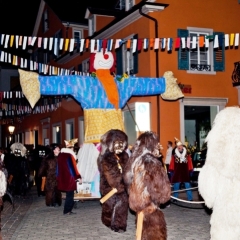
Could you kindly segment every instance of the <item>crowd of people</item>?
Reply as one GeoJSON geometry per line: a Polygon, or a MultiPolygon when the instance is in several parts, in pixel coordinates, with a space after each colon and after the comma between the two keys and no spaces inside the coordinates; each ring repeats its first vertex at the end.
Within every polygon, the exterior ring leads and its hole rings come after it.
{"type": "MultiPolygon", "coordinates": [[[[154,224],[155,218],[162,222],[163,226],[167,225],[161,212],[157,211],[152,215],[147,212],[155,211],[156,207],[170,200],[171,190],[171,183],[174,190],[174,197],[178,199],[178,192],[181,183],[185,183],[185,188],[190,188],[190,174],[193,169],[191,157],[183,143],[175,137],[175,148],[170,140],[167,145],[166,158],[162,153],[163,148],[159,141],[157,135],[151,132],[143,133],[138,139],[137,143],[130,149],[128,148],[127,137],[121,131],[113,130],[100,144],[103,149],[108,149],[109,142],[113,141],[112,150],[107,150],[99,155],[98,163],[100,174],[100,190],[102,196],[106,195],[116,183],[116,188],[118,192],[111,200],[102,204],[102,222],[113,230],[119,232],[126,231],[126,224],[128,206],[139,214],[144,212],[146,219],[154,224]],[[145,205],[151,204],[152,209],[144,208],[141,211],[143,198],[140,202],[141,192],[147,186],[151,186],[153,181],[160,182],[157,195],[149,189],[152,198],[157,198],[152,202],[145,205]],[[152,180],[150,182],[144,178],[141,181],[142,187],[136,183],[139,179],[134,179],[134,175],[138,176],[138,171],[142,171],[141,168],[132,168],[143,164],[145,170],[149,168],[147,173],[152,180]],[[112,209],[115,213],[117,219],[112,219],[112,209]],[[118,164],[111,174],[111,167],[117,163],[118,164]],[[118,210],[119,198],[121,203],[125,203],[118,210]],[[119,140],[113,140],[117,135],[121,136],[119,140]],[[121,219],[122,225],[118,225],[119,219],[121,219]],[[120,171],[117,176],[117,167],[120,171]],[[124,149],[126,154],[122,157],[124,149]],[[126,175],[133,174],[131,178],[126,175]],[[121,158],[123,158],[126,166],[123,163],[121,158]],[[147,165],[151,162],[151,167],[147,165]],[[150,141],[149,145],[146,141],[150,141]]],[[[77,156],[74,148],[77,142],[77,138],[67,141],[65,139],[65,148],[53,143],[49,146],[38,146],[34,149],[28,150],[22,143],[14,143],[10,148],[10,153],[0,149],[0,159],[2,170],[5,174],[9,191],[15,196],[26,196],[28,190],[35,184],[37,189],[38,196],[45,196],[45,203],[47,207],[62,206],[62,192],[66,193],[63,209],[63,215],[69,215],[74,214],[73,210],[74,204],[74,193],[77,189],[77,182],[82,182],[81,175],[77,168],[77,156]]],[[[166,234],[166,227],[160,227],[157,232],[165,239],[166,234]]],[[[193,200],[191,190],[187,190],[187,197],[189,201],[193,200]]],[[[149,235],[149,230],[143,220],[143,226],[148,229],[144,234],[149,235]]]]}

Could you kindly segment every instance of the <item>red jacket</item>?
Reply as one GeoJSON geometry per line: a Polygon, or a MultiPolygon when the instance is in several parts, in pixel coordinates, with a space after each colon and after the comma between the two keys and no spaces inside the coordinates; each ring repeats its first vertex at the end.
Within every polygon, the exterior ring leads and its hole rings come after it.
{"type": "Polygon", "coordinates": [[[76,163],[76,159],[75,159],[73,154],[69,153],[63,149],[62,149],[60,154],[58,155],[57,172],[57,185],[59,190],[62,191],[72,191],[76,190],[76,180],[80,178],[82,178],[81,177],[77,169],[76,163]]]}

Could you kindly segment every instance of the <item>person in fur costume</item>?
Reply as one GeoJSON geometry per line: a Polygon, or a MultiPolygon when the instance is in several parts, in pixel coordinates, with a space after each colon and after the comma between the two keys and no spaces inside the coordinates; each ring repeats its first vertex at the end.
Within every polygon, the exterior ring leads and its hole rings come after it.
{"type": "Polygon", "coordinates": [[[204,200],[207,207],[213,210],[211,216],[210,222],[211,226],[210,234],[212,240],[235,240],[240,239],[240,209],[239,205],[240,187],[240,163],[239,159],[240,153],[239,141],[240,131],[240,107],[226,107],[217,114],[211,130],[206,137],[207,151],[206,161],[200,172],[198,180],[199,191],[204,200]]]}
{"type": "Polygon", "coordinates": [[[112,129],[107,132],[103,135],[101,139],[100,144],[101,151],[98,158],[98,166],[100,174],[100,192],[103,197],[107,194],[113,189],[117,189],[117,192],[102,204],[102,215],[101,219],[103,224],[108,227],[112,230],[116,232],[122,232],[126,231],[127,224],[128,208],[128,197],[126,188],[125,184],[123,180],[124,169],[127,162],[129,158],[126,151],[128,144],[128,138],[126,134],[122,131],[117,129],[112,129]]]}
{"type": "Polygon", "coordinates": [[[57,170],[57,184],[58,190],[63,191],[61,192],[66,192],[66,197],[64,207],[63,214],[69,214],[67,215],[73,214],[72,210],[74,205],[74,192],[77,188],[76,180],[77,181],[81,182],[81,176],[77,169],[76,162],[76,155],[74,151],[73,152],[74,146],[74,144],[79,140],[77,139],[73,139],[69,141],[65,140],[66,148],[62,148],[60,154],[58,155],[57,170]]]}
{"type": "Polygon", "coordinates": [[[60,152],[60,146],[57,144],[51,144],[50,146],[51,152],[44,158],[42,162],[38,173],[42,180],[46,184],[42,183],[42,185],[43,189],[40,190],[45,191],[45,200],[46,206],[55,206],[57,203],[60,207],[61,206],[62,200],[62,196],[61,192],[57,188],[57,180],[56,176],[57,164],[57,158],[60,152]]]}
{"type": "Polygon", "coordinates": [[[160,153],[161,147],[158,136],[152,132],[145,132],[139,136],[133,148],[132,156],[130,158],[129,162],[126,167],[125,181],[128,185],[129,203],[130,208],[137,213],[137,224],[142,227],[137,230],[137,239],[148,240],[167,240],[167,230],[164,215],[160,209],[159,206],[169,201],[171,194],[171,186],[165,169],[161,162],[158,159],[160,153]]]}

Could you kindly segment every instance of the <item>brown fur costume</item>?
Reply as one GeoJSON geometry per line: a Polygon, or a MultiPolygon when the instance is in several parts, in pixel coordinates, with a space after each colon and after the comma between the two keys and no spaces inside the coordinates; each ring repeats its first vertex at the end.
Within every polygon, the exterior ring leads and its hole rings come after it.
{"type": "Polygon", "coordinates": [[[57,156],[54,156],[53,153],[51,153],[45,158],[43,160],[39,169],[39,177],[46,177],[46,182],[44,190],[45,190],[45,200],[46,206],[55,206],[55,204],[58,204],[60,207],[62,203],[62,196],[61,191],[58,190],[57,187],[56,171],[57,167],[57,156]]]}
{"type": "Polygon", "coordinates": [[[117,192],[105,202],[102,205],[102,220],[103,224],[112,229],[113,231],[120,232],[126,231],[128,211],[128,197],[127,193],[123,179],[123,170],[128,160],[128,154],[124,151],[127,147],[128,138],[126,134],[119,130],[110,130],[102,136],[101,141],[101,152],[98,159],[98,165],[100,173],[100,191],[102,196],[104,196],[108,193],[114,188],[116,188],[117,192]]]}
{"type": "Polygon", "coordinates": [[[155,133],[149,132],[145,132],[139,136],[133,150],[132,155],[126,167],[124,179],[128,183],[129,203],[130,208],[137,213],[143,211],[144,217],[143,221],[142,240],[167,240],[167,233],[166,224],[163,213],[159,208],[159,205],[169,201],[171,194],[171,187],[165,170],[158,158],[160,154],[159,138],[155,133]]]}

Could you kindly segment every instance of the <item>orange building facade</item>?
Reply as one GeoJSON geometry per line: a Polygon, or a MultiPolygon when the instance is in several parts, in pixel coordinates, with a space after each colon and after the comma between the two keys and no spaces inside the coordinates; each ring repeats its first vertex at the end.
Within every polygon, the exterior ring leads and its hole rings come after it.
{"type": "MultiPolygon", "coordinates": [[[[161,144],[165,147],[168,140],[174,141],[174,136],[192,145],[197,144],[200,149],[206,134],[211,126],[215,116],[222,109],[227,106],[239,105],[239,92],[238,87],[233,87],[232,80],[232,75],[234,68],[234,63],[240,61],[240,49],[234,45],[237,41],[237,35],[240,31],[238,22],[240,13],[240,5],[237,0],[229,1],[203,1],[197,0],[190,3],[188,0],[138,1],[125,1],[132,4],[127,11],[117,12],[117,18],[110,12],[102,12],[95,9],[88,8],[85,17],[89,22],[89,26],[72,23],[63,23],[43,0],[39,9],[34,32],[39,37],[52,37],[60,32],[62,38],[74,38],[75,31],[80,31],[81,38],[98,39],[113,39],[113,43],[117,39],[122,39],[123,43],[116,53],[117,63],[116,73],[121,75],[125,72],[141,77],[162,77],[166,71],[172,71],[178,82],[183,87],[184,98],[176,101],[165,101],[159,96],[131,97],[123,111],[124,121],[126,132],[129,136],[129,143],[133,144],[139,131],[150,130],[157,132],[160,136],[161,144]],[[135,38],[141,41],[159,38],[160,47],[156,50],[150,48],[132,53],[131,49],[126,49],[127,40],[135,38]],[[137,103],[142,103],[149,105],[149,110],[144,117],[137,119],[137,103]],[[233,46],[226,47],[227,34],[234,34],[235,39],[233,46]],[[48,29],[43,32],[42,19],[46,10],[48,12],[46,17],[49,24],[48,29]],[[202,36],[210,41],[200,47],[200,40],[202,36]],[[218,47],[214,46],[215,42],[215,35],[219,36],[218,47]],[[168,42],[172,38],[172,47],[168,52],[168,42]],[[135,121],[145,129],[138,129],[135,125],[135,121]],[[176,41],[180,41],[180,46],[176,45],[176,41]]],[[[83,111],[79,103],[69,97],[61,102],[61,106],[55,112],[38,114],[25,117],[23,122],[16,126],[15,137],[22,135],[21,140],[26,144],[42,144],[56,142],[63,144],[63,140],[78,137],[81,145],[84,141],[84,118],[83,111]]],[[[76,49],[72,52],[64,51],[56,57],[45,58],[49,64],[74,71],[78,71],[88,73],[90,50],[81,53],[76,49]]]]}

